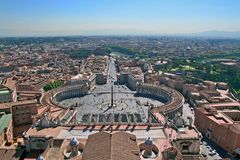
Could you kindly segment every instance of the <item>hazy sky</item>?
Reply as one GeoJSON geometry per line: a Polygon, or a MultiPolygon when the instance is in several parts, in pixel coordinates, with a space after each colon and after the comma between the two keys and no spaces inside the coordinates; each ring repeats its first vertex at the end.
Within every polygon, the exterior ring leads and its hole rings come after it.
{"type": "Polygon", "coordinates": [[[38,36],[71,35],[77,35],[132,34],[150,34],[173,33],[186,33],[206,31],[210,30],[233,31],[240,31],[240,0],[0,0],[0,36],[38,36]]]}

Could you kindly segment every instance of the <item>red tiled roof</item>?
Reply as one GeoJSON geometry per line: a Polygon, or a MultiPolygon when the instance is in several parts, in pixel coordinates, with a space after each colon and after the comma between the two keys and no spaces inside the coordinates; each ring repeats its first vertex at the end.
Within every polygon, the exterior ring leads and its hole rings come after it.
{"type": "Polygon", "coordinates": [[[119,132],[112,134],[111,134],[104,132],[100,132],[89,136],[83,154],[82,160],[134,160],[140,160],[139,151],[136,141],[136,137],[134,135],[124,132],[119,132]]]}

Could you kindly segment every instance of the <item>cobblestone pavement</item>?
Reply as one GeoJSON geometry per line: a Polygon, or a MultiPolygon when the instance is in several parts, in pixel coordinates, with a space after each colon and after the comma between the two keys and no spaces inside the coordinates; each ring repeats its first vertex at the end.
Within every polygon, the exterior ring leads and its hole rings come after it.
{"type": "Polygon", "coordinates": [[[64,100],[58,104],[68,107],[73,106],[77,107],[77,117],[78,121],[82,120],[83,115],[90,114],[94,114],[117,113],[132,114],[139,113],[142,117],[143,121],[147,121],[148,109],[151,104],[160,106],[164,104],[157,100],[151,98],[143,97],[135,97],[135,91],[131,91],[127,86],[123,85],[114,85],[114,83],[117,79],[116,74],[116,69],[115,64],[113,59],[110,59],[109,63],[108,76],[107,84],[101,85],[97,85],[94,90],[89,93],[89,94],[82,97],[73,98],[64,100]],[[113,93],[114,91],[113,99],[115,107],[110,108],[111,100],[111,86],[113,86],[113,93]]]}

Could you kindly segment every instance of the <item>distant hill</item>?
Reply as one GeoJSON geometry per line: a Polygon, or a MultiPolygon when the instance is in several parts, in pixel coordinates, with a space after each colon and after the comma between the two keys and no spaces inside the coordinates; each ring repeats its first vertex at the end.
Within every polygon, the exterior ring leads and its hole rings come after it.
{"type": "Polygon", "coordinates": [[[208,37],[212,37],[215,38],[213,37],[220,38],[239,38],[240,40],[240,31],[236,32],[219,31],[218,31],[207,31],[203,32],[200,32],[189,34],[191,36],[208,37]]]}

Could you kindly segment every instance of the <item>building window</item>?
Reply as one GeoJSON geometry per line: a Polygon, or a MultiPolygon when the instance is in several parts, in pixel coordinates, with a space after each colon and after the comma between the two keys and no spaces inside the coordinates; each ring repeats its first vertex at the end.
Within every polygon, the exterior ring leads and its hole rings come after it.
{"type": "Polygon", "coordinates": [[[187,145],[183,145],[182,147],[182,151],[188,151],[189,150],[189,146],[187,145]]]}

